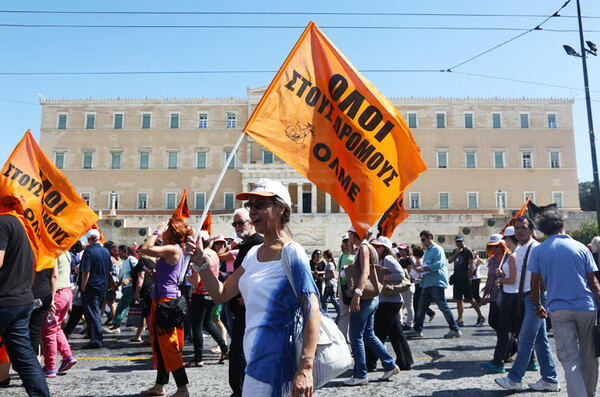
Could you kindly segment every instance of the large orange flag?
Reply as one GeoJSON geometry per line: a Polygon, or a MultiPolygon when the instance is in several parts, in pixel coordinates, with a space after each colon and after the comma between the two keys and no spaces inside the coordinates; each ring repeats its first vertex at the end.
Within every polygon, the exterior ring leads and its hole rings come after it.
{"type": "Polygon", "coordinates": [[[182,197],[178,207],[177,208],[174,212],[172,216],[172,218],[180,219],[189,218],[190,216],[188,208],[187,199],[187,194],[186,189],[184,189],[182,197]]]}
{"type": "Polygon", "coordinates": [[[408,213],[406,211],[403,206],[403,194],[401,194],[398,200],[394,202],[390,208],[386,211],[379,221],[378,226],[379,236],[383,236],[391,238],[394,230],[400,223],[408,217],[408,213]]]}
{"type": "MultiPolygon", "coordinates": [[[[28,130],[24,137],[13,151],[3,168],[0,180],[0,196],[5,204],[11,197],[19,201],[10,207],[22,217],[28,231],[28,236],[36,257],[36,270],[53,267],[58,256],[68,249],[97,221],[98,217],[72,187],[64,175],[50,161],[35,141],[28,130]]],[[[11,213],[10,208],[4,204],[4,213],[11,213]]]]}
{"type": "Polygon", "coordinates": [[[265,93],[244,129],[245,133],[286,162],[304,176],[333,196],[349,215],[355,229],[362,236],[392,204],[398,200],[404,189],[426,170],[420,151],[400,113],[374,86],[361,75],[319,29],[314,23],[310,22],[265,93]]]}

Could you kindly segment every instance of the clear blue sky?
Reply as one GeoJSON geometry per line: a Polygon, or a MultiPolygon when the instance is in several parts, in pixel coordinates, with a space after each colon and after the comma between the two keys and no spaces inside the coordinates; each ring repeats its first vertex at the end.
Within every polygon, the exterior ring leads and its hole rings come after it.
{"type": "MultiPolygon", "coordinates": [[[[0,13],[0,137],[0,160],[2,164],[28,128],[39,138],[41,107],[38,103],[38,92],[49,98],[174,97],[244,97],[247,88],[268,85],[275,73],[118,75],[6,75],[1,73],[19,72],[193,71],[210,70],[250,71],[274,71],[278,69],[305,26],[312,19],[359,70],[419,69],[447,69],[521,33],[507,30],[397,30],[358,27],[406,27],[533,28],[546,18],[540,17],[487,17],[372,15],[317,15],[318,12],[385,13],[520,14],[551,15],[564,4],[564,0],[446,1],[305,1],[301,2],[265,1],[189,2],[139,1],[105,1],[101,2],[57,1],[52,2],[0,0],[0,10],[109,11],[180,11],[279,12],[310,13],[306,15],[87,15],[0,13]],[[194,29],[60,28],[7,27],[2,24],[119,25],[210,25],[295,26],[299,28],[255,29],[231,28],[194,29]]],[[[581,60],[565,54],[561,46],[568,43],[579,51],[579,38],[576,32],[535,31],[458,68],[456,72],[487,75],[568,87],[564,88],[514,82],[457,73],[382,73],[364,71],[364,75],[388,97],[441,97],[575,98],[573,108],[579,180],[592,180],[591,164],[581,60]]],[[[597,17],[584,19],[585,38],[600,45],[600,0],[581,0],[583,15],[597,17]]],[[[596,133],[600,137],[600,57],[589,56],[588,64],[596,133]]],[[[577,29],[577,18],[551,18],[542,29],[577,29]]],[[[576,2],[572,0],[559,14],[576,16],[576,2]]]]}

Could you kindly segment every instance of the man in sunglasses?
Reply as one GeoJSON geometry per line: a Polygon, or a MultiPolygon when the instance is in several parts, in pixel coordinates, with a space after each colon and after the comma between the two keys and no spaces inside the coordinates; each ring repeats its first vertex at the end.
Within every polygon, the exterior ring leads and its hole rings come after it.
{"type": "MultiPolygon", "coordinates": [[[[229,301],[231,311],[234,316],[229,354],[229,382],[232,392],[231,397],[242,397],[242,387],[245,375],[245,370],[246,362],[243,350],[243,342],[245,330],[245,308],[240,294],[229,301]]],[[[234,227],[236,235],[243,241],[237,247],[239,251],[234,262],[234,269],[238,268],[251,248],[264,242],[263,237],[257,233],[250,219],[249,212],[246,208],[238,208],[234,213],[232,226],[234,227]]]]}
{"type": "Polygon", "coordinates": [[[423,326],[425,314],[431,303],[435,301],[443,314],[450,328],[450,332],[444,335],[445,339],[457,338],[462,335],[459,327],[447,303],[445,296],[445,290],[448,286],[448,279],[447,262],[444,249],[433,241],[433,235],[429,230],[425,230],[420,233],[420,238],[425,250],[422,267],[415,269],[422,273],[422,290],[415,322],[414,329],[407,332],[406,335],[412,337],[423,337],[423,326]]]}

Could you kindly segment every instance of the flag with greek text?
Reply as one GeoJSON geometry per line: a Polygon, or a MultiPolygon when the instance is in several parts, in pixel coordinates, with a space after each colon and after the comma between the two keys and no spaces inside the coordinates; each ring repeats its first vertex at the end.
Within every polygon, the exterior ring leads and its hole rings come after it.
{"type": "Polygon", "coordinates": [[[403,206],[403,193],[392,205],[383,215],[380,220],[378,224],[378,237],[383,236],[391,238],[394,231],[397,226],[404,220],[408,217],[408,213],[406,211],[403,206]]]}
{"type": "Polygon", "coordinates": [[[404,190],[426,169],[420,150],[401,115],[391,102],[360,74],[314,23],[310,22],[273,80],[244,128],[244,132],[273,153],[334,198],[348,214],[356,231],[362,236],[399,197],[404,190]]]}
{"type": "Polygon", "coordinates": [[[13,151],[3,168],[0,180],[0,196],[4,204],[12,199],[17,201],[10,205],[2,205],[4,213],[10,213],[10,208],[21,216],[25,224],[30,242],[36,258],[36,270],[40,270],[53,267],[58,256],[68,249],[97,222],[98,218],[74,189],[63,174],[45,155],[28,130],[23,138],[13,151]]]}
{"type": "Polygon", "coordinates": [[[187,194],[186,189],[184,189],[182,197],[178,207],[177,208],[174,212],[172,216],[174,218],[179,219],[183,219],[191,217],[188,209],[187,196],[187,194]]]}

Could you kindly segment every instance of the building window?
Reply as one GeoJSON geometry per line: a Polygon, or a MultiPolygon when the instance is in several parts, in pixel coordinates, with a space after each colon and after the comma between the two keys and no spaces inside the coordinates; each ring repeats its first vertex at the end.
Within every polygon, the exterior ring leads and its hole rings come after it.
{"type": "Polygon", "coordinates": [[[86,113],[86,123],[85,128],[88,129],[94,129],[95,127],[95,119],[96,115],[93,113],[86,113]]]}
{"type": "Polygon", "coordinates": [[[262,158],[263,164],[272,164],[274,161],[274,156],[272,152],[265,150],[263,150],[262,154],[262,158]]]}
{"type": "Polygon", "coordinates": [[[476,192],[467,192],[467,205],[468,209],[477,209],[478,207],[478,193],[476,192]]]}
{"type": "Polygon", "coordinates": [[[138,193],[137,196],[137,209],[147,209],[148,207],[148,194],[146,193],[138,193]]]}
{"type": "Polygon", "coordinates": [[[535,203],[535,192],[531,192],[532,191],[528,192],[524,192],[524,202],[526,202],[528,197],[530,197],[530,202],[535,203]]]}
{"type": "Polygon", "coordinates": [[[178,167],[178,152],[174,151],[170,151],[169,153],[168,151],[168,168],[171,169],[177,169],[178,167]]]}
{"type": "Polygon", "coordinates": [[[66,129],[67,127],[67,114],[58,114],[58,118],[57,129],[66,129]]]}
{"type": "Polygon", "coordinates": [[[527,113],[521,113],[520,116],[520,125],[521,129],[528,129],[529,127],[529,114],[527,113]]]}
{"type": "Polygon", "coordinates": [[[139,155],[139,168],[142,169],[148,169],[149,167],[149,157],[150,153],[148,152],[140,152],[139,155]]]}
{"type": "Polygon", "coordinates": [[[560,152],[558,151],[551,151],[549,152],[550,158],[550,167],[553,168],[559,168],[561,167],[560,162],[560,152]]]}
{"type": "Polygon", "coordinates": [[[446,128],[446,114],[444,113],[436,113],[436,127],[439,128],[446,128]]]}
{"type": "Polygon", "coordinates": [[[206,129],[208,125],[208,113],[199,113],[198,115],[199,119],[198,128],[201,129],[206,129]]]}
{"type": "Polygon", "coordinates": [[[152,114],[150,113],[142,113],[142,129],[150,129],[151,127],[152,114]]]}
{"type": "MultiPolygon", "coordinates": [[[[237,166],[235,165],[236,161],[236,157],[234,152],[233,157],[233,158],[231,161],[228,166],[228,169],[233,169],[237,166]]],[[[225,162],[227,161],[231,153],[231,151],[226,151],[224,155],[225,162]]]]}
{"type": "Polygon", "coordinates": [[[93,153],[91,152],[84,152],[83,155],[83,166],[82,164],[83,169],[92,169],[93,165],[93,153]]]}
{"type": "Polygon", "coordinates": [[[504,157],[504,152],[502,151],[495,151],[493,152],[494,156],[494,168],[505,168],[504,157]]]}
{"type": "Polygon", "coordinates": [[[439,208],[442,209],[448,209],[449,207],[449,193],[447,192],[440,192],[439,194],[438,192],[439,200],[439,208]]]}
{"type": "Polygon", "coordinates": [[[502,128],[501,117],[501,113],[492,113],[493,128],[497,129],[502,128]]]}
{"type": "Polygon", "coordinates": [[[411,128],[418,128],[417,125],[417,113],[409,113],[407,114],[408,120],[408,127],[411,128]]]}
{"type": "Polygon", "coordinates": [[[175,209],[177,205],[177,193],[172,192],[168,192],[167,194],[166,192],[166,209],[175,209]]]}
{"type": "Polygon", "coordinates": [[[561,192],[552,192],[553,202],[554,204],[555,202],[558,208],[563,208],[563,193],[561,192]]]}
{"type": "Polygon", "coordinates": [[[90,206],[91,198],[91,194],[89,193],[81,193],[81,196],[84,201],[86,204],[86,205],[90,206]]]}
{"type": "Polygon", "coordinates": [[[500,204],[502,204],[502,208],[507,208],[506,205],[506,192],[504,191],[498,191],[495,193],[496,199],[496,208],[500,208],[500,204]]]}
{"type": "Polygon", "coordinates": [[[123,127],[123,122],[124,114],[120,113],[116,113],[114,114],[113,127],[115,129],[122,129],[123,127]]]}
{"type": "Polygon", "coordinates": [[[111,169],[121,169],[121,152],[112,152],[111,155],[111,169]]]}
{"type": "Polygon", "coordinates": [[[548,122],[548,128],[551,129],[556,129],[556,114],[554,113],[549,113],[547,114],[548,122]]]}
{"type": "Polygon", "coordinates": [[[178,113],[170,113],[170,128],[173,129],[178,129],[180,125],[180,114],[178,113]]]}
{"type": "Polygon", "coordinates": [[[234,198],[234,193],[224,193],[224,208],[228,210],[233,210],[234,208],[235,203],[234,198]]]}
{"type": "Polygon", "coordinates": [[[195,193],[195,201],[194,208],[197,210],[203,210],[205,207],[205,200],[206,194],[204,193],[195,193]]]}
{"type": "Polygon", "coordinates": [[[65,156],[65,152],[54,152],[54,165],[59,169],[64,169],[65,156]]]}
{"type": "Polygon", "coordinates": [[[532,152],[528,151],[524,151],[522,152],[521,153],[522,167],[525,168],[532,168],[532,152]]]}
{"type": "Polygon", "coordinates": [[[421,207],[420,204],[420,192],[411,192],[409,196],[410,200],[410,208],[413,209],[418,209],[421,207]]]}
{"type": "Polygon", "coordinates": [[[197,152],[196,153],[196,168],[199,169],[203,169],[207,168],[207,152],[201,151],[197,152]]]}
{"type": "Polygon", "coordinates": [[[472,129],[473,127],[473,113],[465,113],[464,116],[464,124],[466,129],[472,129]]]}
{"type": "Polygon", "coordinates": [[[226,115],[227,123],[226,128],[230,129],[235,128],[236,128],[236,113],[234,112],[227,112],[226,115]]]}
{"type": "Polygon", "coordinates": [[[448,168],[448,152],[446,151],[438,151],[437,154],[437,167],[440,168],[448,168]]]}
{"type": "Polygon", "coordinates": [[[465,151],[466,168],[476,168],[476,152],[474,151],[467,151],[466,153],[465,151]]]}

